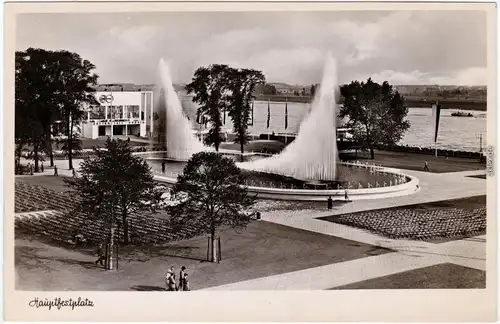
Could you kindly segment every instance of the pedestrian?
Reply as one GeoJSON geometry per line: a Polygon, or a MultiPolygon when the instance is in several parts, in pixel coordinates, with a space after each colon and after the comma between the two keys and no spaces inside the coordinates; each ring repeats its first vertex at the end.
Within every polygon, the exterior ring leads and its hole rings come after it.
{"type": "Polygon", "coordinates": [[[429,171],[428,162],[429,161],[425,161],[424,166],[424,171],[429,171]]]}
{"type": "Polygon", "coordinates": [[[43,174],[44,170],[44,165],[42,161],[41,166],[41,171],[43,174]]]}
{"type": "Polygon", "coordinates": [[[331,196],[329,196],[327,200],[327,206],[330,211],[333,207],[333,201],[331,196]]]}
{"type": "Polygon", "coordinates": [[[187,275],[185,271],[186,269],[186,267],[184,266],[182,266],[179,275],[179,282],[178,289],[182,291],[183,290],[184,282],[185,275],[187,275]]]}
{"type": "Polygon", "coordinates": [[[105,256],[103,243],[99,243],[97,250],[97,254],[98,258],[95,262],[95,264],[99,264],[98,263],[102,266],[104,266],[105,256]]]}
{"type": "Polygon", "coordinates": [[[162,173],[165,173],[166,165],[165,161],[162,161],[162,173]]]}
{"type": "Polygon", "coordinates": [[[54,165],[54,176],[58,176],[58,172],[57,165],[54,165]]]}
{"type": "Polygon", "coordinates": [[[349,201],[347,188],[345,191],[345,196],[344,194],[345,198],[345,201],[349,201]]]}
{"type": "Polygon", "coordinates": [[[30,175],[33,176],[34,172],[34,168],[33,164],[30,164],[29,171],[30,175]]]}
{"type": "Polygon", "coordinates": [[[187,279],[188,275],[187,273],[184,274],[183,285],[183,289],[181,290],[186,291],[190,291],[189,282],[188,277],[187,279]]]}
{"type": "Polygon", "coordinates": [[[176,284],[175,275],[174,266],[170,266],[172,267],[167,271],[166,277],[165,275],[166,290],[169,291],[176,291],[176,284]]]}

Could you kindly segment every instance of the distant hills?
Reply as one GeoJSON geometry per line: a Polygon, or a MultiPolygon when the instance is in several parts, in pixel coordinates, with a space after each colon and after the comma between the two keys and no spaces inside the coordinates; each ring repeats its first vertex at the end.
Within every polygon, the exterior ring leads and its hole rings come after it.
{"type": "MultiPolygon", "coordinates": [[[[400,93],[408,99],[434,100],[441,100],[474,101],[485,102],[487,97],[487,86],[465,86],[443,85],[395,85],[394,88],[400,93]]],[[[269,96],[278,97],[280,96],[287,97],[292,101],[308,101],[307,97],[312,96],[311,89],[312,85],[292,85],[280,82],[273,82],[257,86],[255,93],[256,97],[269,96]],[[295,97],[295,100],[291,97],[295,97]]],[[[135,91],[154,90],[156,86],[155,84],[114,83],[112,84],[101,84],[96,87],[96,91],[135,91]]],[[[178,92],[185,95],[185,84],[174,84],[174,89],[178,92]]]]}

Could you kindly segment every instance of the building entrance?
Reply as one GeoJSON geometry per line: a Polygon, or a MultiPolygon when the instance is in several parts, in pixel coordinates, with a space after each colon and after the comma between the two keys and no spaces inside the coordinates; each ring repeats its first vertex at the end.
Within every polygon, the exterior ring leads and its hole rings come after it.
{"type": "Polygon", "coordinates": [[[125,135],[124,132],[124,126],[122,125],[114,125],[113,128],[113,135],[125,135]]]}
{"type": "Polygon", "coordinates": [[[106,134],[106,130],[105,126],[99,126],[98,129],[98,136],[105,136],[106,134]]]}

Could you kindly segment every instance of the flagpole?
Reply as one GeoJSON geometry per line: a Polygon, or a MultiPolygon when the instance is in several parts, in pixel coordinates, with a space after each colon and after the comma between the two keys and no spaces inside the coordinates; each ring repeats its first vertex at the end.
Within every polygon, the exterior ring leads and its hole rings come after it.
{"type": "Polygon", "coordinates": [[[270,140],[270,135],[269,131],[270,123],[270,98],[268,98],[268,107],[267,124],[268,140],[270,140]]]}
{"type": "Polygon", "coordinates": [[[288,134],[286,130],[287,130],[288,126],[288,97],[285,97],[285,145],[289,144],[288,143],[288,134]]]}
{"type": "Polygon", "coordinates": [[[438,150],[437,139],[439,124],[440,114],[440,110],[441,108],[438,100],[432,107],[433,109],[434,125],[434,137],[435,155],[436,159],[438,156],[438,150]]]}

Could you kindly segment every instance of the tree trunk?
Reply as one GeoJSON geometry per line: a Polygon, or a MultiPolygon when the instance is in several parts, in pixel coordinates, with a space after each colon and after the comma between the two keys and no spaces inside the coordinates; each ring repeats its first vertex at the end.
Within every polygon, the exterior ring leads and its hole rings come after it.
{"type": "Polygon", "coordinates": [[[129,232],[128,220],[126,211],[122,212],[122,214],[123,229],[124,237],[124,244],[128,245],[130,243],[129,232]]]}
{"type": "Polygon", "coordinates": [[[240,139],[240,144],[241,158],[241,162],[244,162],[244,148],[243,139],[240,139]]]}
{"type": "Polygon", "coordinates": [[[215,231],[215,229],[212,229],[211,236],[211,241],[210,239],[211,245],[212,256],[211,262],[217,262],[217,258],[218,254],[216,242],[215,231]]]}
{"type": "Polygon", "coordinates": [[[73,125],[71,117],[70,119],[70,115],[68,112],[67,123],[67,146],[68,156],[69,170],[72,170],[73,168],[72,157],[72,131],[73,125]]]}
{"type": "Polygon", "coordinates": [[[110,270],[114,270],[114,256],[115,258],[114,251],[114,243],[115,245],[114,239],[115,231],[114,222],[111,222],[110,235],[109,261],[108,262],[109,267],[107,268],[110,270]]]}
{"type": "Polygon", "coordinates": [[[34,162],[34,172],[39,172],[39,148],[38,137],[34,134],[33,140],[33,144],[34,162]]]}
{"type": "Polygon", "coordinates": [[[50,166],[53,167],[54,165],[54,159],[52,145],[51,145],[49,153],[50,162],[50,166]]]}
{"type": "Polygon", "coordinates": [[[50,162],[50,166],[52,167],[54,166],[53,153],[52,140],[50,132],[47,136],[47,146],[50,162]]]}

